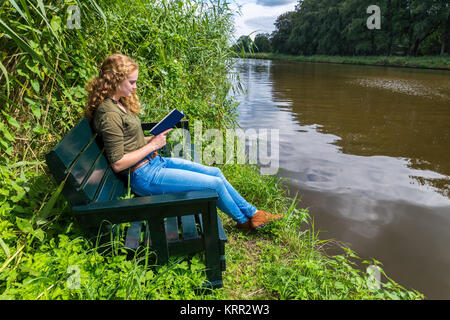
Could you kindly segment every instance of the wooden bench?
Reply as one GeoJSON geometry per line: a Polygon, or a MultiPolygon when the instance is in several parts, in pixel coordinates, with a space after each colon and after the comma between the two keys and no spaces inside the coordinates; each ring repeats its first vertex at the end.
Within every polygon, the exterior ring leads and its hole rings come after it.
{"type": "MultiPolygon", "coordinates": [[[[222,273],[225,269],[225,248],[226,236],[216,210],[217,193],[212,190],[156,195],[126,199],[119,199],[127,194],[127,182],[112,170],[105,156],[101,140],[93,131],[88,120],[84,118],[46,155],[47,166],[58,184],[64,183],[63,193],[79,223],[88,234],[98,234],[99,228],[107,221],[115,225],[125,223],[130,223],[126,230],[125,247],[135,249],[141,246],[150,246],[157,253],[157,263],[161,265],[167,263],[170,255],[187,255],[201,252],[205,253],[207,282],[205,286],[215,288],[222,288],[222,273]]],[[[150,130],[156,123],[142,123],[143,130],[150,130]]],[[[188,130],[188,121],[181,121],[177,126],[188,130]]],[[[171,147],[167,146],[159,151],[167,157],[171,147]]]]}

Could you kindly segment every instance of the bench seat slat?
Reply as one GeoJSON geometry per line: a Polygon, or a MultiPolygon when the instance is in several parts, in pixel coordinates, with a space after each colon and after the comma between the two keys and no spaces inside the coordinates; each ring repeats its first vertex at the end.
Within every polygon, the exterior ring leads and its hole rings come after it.
{"type": "Polygon", "coordinates": [[[74,181],[77,186],[81,186],[82,182],[91,170],[90,170],[95,163],[99,156],[101,152],[97,144],[93,141],[83,152],[77,160],[71,172],[71,176],[73,177],[74,181]]]}
{"type": "Polygon", "coordinates": [[[166,238],[167,238],[169,242],[174,242],[179,240],[178,225],[178,217],[170,217],[165,220],[166,238]]]}
{"type": "Polygon", "coordinates": [[[132,222],[128,228],[125,243],[125,247],[128,248],[133,249],[137,249],[140,243],[141,232],[142,226],[142,222],[140,221],[134,221],[136,222],[132,222]]]}
{"type": "Polygon", "coordinates": [[[144,238],[144,246],[151,246],[152,244],[151,236],[150,234],[149,227],[149,223],[150,222],[146,221],[145,231],[144,238]]]}
{"type": "Polygon", "coordinates": [[[181,217],[181,221],[183,232],[183,239],[185,240],[189,240],[199,238],[199,236],[197,231],[197,227],[194,215],[186,215],[188,216],[183,216],[181,217]]]}
{"type": "Polygon", "coordinates": [[[96,163],[91,173],[83,187],[84,191],[88,197],[92,200],[94,199],[98,189],[108,169],[109,165],[105,158],[101,157],[96,163]]]}
{"type": "Polygon", "coordinates": [[[114,184],[114,181],[117,179],[114,174],[111,168],[108,168],[103,179],[98,188],[97,193],[93,200],[95,202],[101,202],[108,201],[110,198],[114,184]]]}
{"type": "Polygon", "coordinates": [[[77,124],[63,139],[54,149],[55,152],[63,164],[67,168],[71,165],[73,161],[93,138],[94,136],[88,120],[85,118],[77,124]]]}
{"type": "Polygon", "coordinates": [[[199,204],[219,199],[216,192],[212,190],[206,189],[206,190],[182,192],[182,193],[172,193],[140,197],[136,197],[131,199],[127,199],[106,201],[98,201],[85,205],[72,206],[72,210],[78,214],[87,214],[116,211],[126,211],[132,209],[137,210],[146,209],[146,210],[152,207],[158,207],[162,204],[167,205],[174,205],[178,204],[182,205],[193,204],[199,204]]]}
{"type": "Polygon", "coordinates": [[[109,201],[110,200],[117,200],[125,195],[126,191],[123,181],[120,181],[122,180],[116,178],[114,181],[113,189],[111,193],[109,201]]]}

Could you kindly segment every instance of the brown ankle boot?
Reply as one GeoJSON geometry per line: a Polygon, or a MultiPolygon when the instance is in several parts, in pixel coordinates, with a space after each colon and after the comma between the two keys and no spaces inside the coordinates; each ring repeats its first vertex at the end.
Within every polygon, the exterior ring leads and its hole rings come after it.
{"type": "Polygon", "coordinates": [[[266,225],[272,221],[281,219],[283,215],[273,215],[267,212],[260,210],[258,210],[251,219],[250,222],[252,228],[254,229],[258,229],[266,225]]]}
{"type": "Polygon", "coordinates": [[[245,229],[249,230],[252,229],[251,224],[251,222],[249,218],[247,221],[241,224],[237,223],[236,226],[239,229],[245,229]]]}

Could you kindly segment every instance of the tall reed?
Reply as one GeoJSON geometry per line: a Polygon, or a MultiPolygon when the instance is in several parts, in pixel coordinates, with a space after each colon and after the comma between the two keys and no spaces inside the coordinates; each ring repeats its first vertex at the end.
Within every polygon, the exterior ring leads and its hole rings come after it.
{"type": "MultiPolygon", "coordinates": [[[[229,115],[236,105],[226,97],[230,86],[227,80],[232,54],[228,44],[232,26],[232,16],[227,4],[221,1],[170,0],[85,0],[7,0],[0,3],[0,266],[0,296],[18,298],[101,298],[164,297],[168,292],[151,293],[143,288],[138,296],[130,294],[133,288],[140,288],[151,280],[157,285],[156,277],[152,277],[150,271],[156,274],[159,270],[129,266],[129,262],[117,261],[117,270],[108,278],[117,284],[125,271],[131,271],[116,292],[100,292],[101,280],[97,279],[97,272],[101,273],[96,261],[100,258],[91,250],[96,244],[84,241],[78,242],[82,234],[72,220],[68,206],[46,170],[44,155],[81,119],[87,95],[85,84],[97,74],[100,63],[110,54],[120,52],[133,57],[140,65],[138,92],[143,106],[142,121],[157,121],[172,107],[184,110],[189,120],[202,119],[204,127],[225,127],[235,120],[229,115]],[[83,268],[90,269],[93,285],[81,293],[72,292],[65,287],[67,263],[76,263],[83,268]],[[75,11],[70,16],[71,6],[76,6],[80,13],[79,30],[73,22],[75,11]]],[[[202,269],[194,264],[185,271],[202,269]]],[[[109,266],[114,266],[114,259],[123,259],[113,256],[109,266]]]]}

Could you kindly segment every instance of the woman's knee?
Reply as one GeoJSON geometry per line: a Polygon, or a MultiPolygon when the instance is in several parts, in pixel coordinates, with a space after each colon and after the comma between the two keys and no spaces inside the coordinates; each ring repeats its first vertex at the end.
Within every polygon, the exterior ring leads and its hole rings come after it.
{"type": "Polygon", "coordinates": [[[214,176],[221,178],[223,178],[224,177],[222,172],[220,168],[216,167],[210,167],[214,176]]]}
{"type": "Polygon", "coordinates": [[[213,186],[215,190],[219,193],[220,193],[226,190],[226,188],[223,182],[223,180],[219,177],[214,177],[213,180],[213,186]]]}

